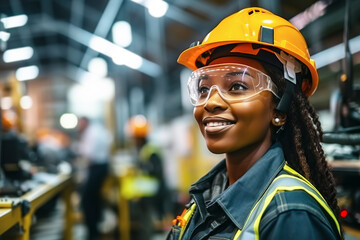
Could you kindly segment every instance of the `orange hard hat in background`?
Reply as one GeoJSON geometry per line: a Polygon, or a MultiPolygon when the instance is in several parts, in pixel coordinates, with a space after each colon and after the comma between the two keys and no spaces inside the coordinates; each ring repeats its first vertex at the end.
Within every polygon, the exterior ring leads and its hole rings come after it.
{"type": "MultiPolygon", "coordinates": [[[[256,44],[265,50],[274,49],[281,50],[295,58],[306,66],[309,70],[311,74],[311,79],[303,82],[302,89],[306,96],[311,96],[315,91],[318,85],[318,75],[314,60],[310,59],[308,48],[305,40],[299,30],[288,21],[264,9],[256,7],[244,9],[231,15],[224,19],[210,32],[206,36],[201,43],[187,49],[181,53],[178,59],[179,63],[193,70],[197,69],[199,64],[207,54],[203,54],[211,50],[223,46],[231,44],[247,44],[244,46],[252,47],[252,44],[256,44]]],[[[250,54],[253,49],[244,52],[250,54]]]]}
{"type": "Polygon", "coordinates": [[[17,117],[15,113],[12,111],[2,110],[1,118],[2,124],[2,130],[7,131],[11,130],[12,128],[16,128],[17,121],[17,117]]]}
{"type": "Polygon", "coordinates": [[[126,132],[132,137],[142,138],[146,138],[150,130],[150,124],[144,115],[136,115],[130,118],[126,127],[126,132]]]}

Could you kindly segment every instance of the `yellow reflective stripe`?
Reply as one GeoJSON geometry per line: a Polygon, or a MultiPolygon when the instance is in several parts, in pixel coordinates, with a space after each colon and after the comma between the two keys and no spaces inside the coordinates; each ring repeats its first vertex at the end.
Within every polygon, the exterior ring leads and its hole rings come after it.
{"type": "MultiPolygon", "coordinates": [[[[255,240],[259,240],[259,229],[260,221],[264,212],[274,197],[277,192],[282,191],[287,191],[302,190],[306,192],[316,200],[327,212],[331,217],[335,223],[337,227],[337,230],[341,236],[341,232],[339,224],[333,213],[323,199],[321,195],[319,196],[313,192],[302,186],[288,186],[290,187],[283,186],[279,186],[272,192],[266,197],[265,202],[262,209],[261,209],[260,213],[257,217],[254,222],[254,226],[255,240]]],[[[274,181],[280,178],[286,178],[291,177],[298,180],[302,181],[302,180],[293,176],[289,175],[282,175],[278,177],[274,180],[274,181]]]]}
{"type": "MultiPolygon", "coordinates": [[[[289,165],[285,164],[284,169],[285,170],[299,177],[300,177],[300,179],[307,183],[309,186],[319,194],[325,203],[326,203],[326,201],[321,194],[305,177],[300,174],[295,170],[290,167],[289,165]]],[[[341,235],[341,233],[340,226],[334,214],[331,209],[327,206],[327,208],[325,208],[328,213],[333,219],[334,220],[337,227],[337,229],[341,235]]]]}
{"type": "Polygon", "coordinates": [[[289,165],[285,164],[283,169],[297,176],[304,181],[314,189],[317,193],[321,195],[318,191],[312,184],[311,182],[295,170],[290,167],[289,165]]]}
{"type": "Polygon", "coordinates": [[[239,228],[235,235],[233,240],[237,240],[239,237],[241,233],[241,231],[239,228]]]}
{"type": "MultiPolygon", "coordinates": [[[[327,212],[334,221],[336,225],[338,232],[341,234],[340,226],[333,212],[328,205],[326,201],[323,197],[313,185],[310,185],[310,186],[318,195],[315,194],[307,189],[303,187],[300,187],[304,190],[310,195],[317,200],[317,201],[327,212]]],[[[284,176],[292,178],[297,179],[304,182],[304,183],[308,184],[308,181],[305,181],[294,176],[288,175],[282,175],[277,178],[284,178],[281,176],[284,176]]],[[[295,188],[294,190],[296,190],[295,188]]],[[[289,191],[291,191],[290,189],[289,191]]]]}
{"type": "Polygon", "coordinates": [[[185,225],[182,227],[181,228],[179,238],[179,240],[181,240],[187,226],[189,221],[191,218],[195,210],[196,206],[195,202],[194,204],[192,204],[190,208],[186,211],[183,217],[183,218],[185,221],[185,225]]]}
{"type": "MultiPolygon", "coordinates": [[[[279,176],[275,178],[269,187],[274,184],[276,180],[281,179],[291,178],[295,180],[301,181],[306,186],[301,186],[297,185],[293,186],[279,186],[272,190],[270,193],[266,192],[264,194],[256,203],[251,210],[250,214],[248,215],[244,225],[244,229],[246,228],[247,224],[255,210],[258,211],[259,206],[257,205],[262,204],[262,207],[259,213],[256,217],[253,223],[249,223],[253,226],[255,240],[259,240],[260,237],[259,232],[259,227],[262,216],[268,206],[276,194],[281,191],[289,191],[302,190],[304,191],[314,198],[329,215],[332,218],[336,225],[336,226],[340,236],[341,234],[340,226],[334,214],[323,197],[317,189],[304,177],[289,166],[286,163],[283,169],[294,175],[284,174],[279,176]]],[[[196,207],[195,202],[185,213],[183,217],[186,222],[185,225],[181,229],[180,233],[179,240],[181,239],[184,233],[188,223],[194,212],[196,207]]],[[[242,230],[238,229],[233,239],[236,240],[241,236],[242,230]]]]}

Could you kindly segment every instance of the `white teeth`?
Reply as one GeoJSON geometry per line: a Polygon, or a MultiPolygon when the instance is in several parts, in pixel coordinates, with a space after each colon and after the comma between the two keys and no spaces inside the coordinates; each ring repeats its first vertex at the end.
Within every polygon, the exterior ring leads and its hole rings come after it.
{"type": "Polygon", "coordinates": [[[229,125],[232,123],[230,122],[211,122],[207,123],[207,126],[211,127],[222,126],[229,125]]]}

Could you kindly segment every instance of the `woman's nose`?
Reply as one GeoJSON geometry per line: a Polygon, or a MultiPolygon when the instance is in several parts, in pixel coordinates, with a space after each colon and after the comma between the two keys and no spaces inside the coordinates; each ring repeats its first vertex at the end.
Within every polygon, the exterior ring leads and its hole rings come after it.
{"type": "Polygon", "coordinates": [[[222,109],[226,107],[226,103],[221,94],[221,93],[220,89],[216,86],[215,85],[211,87],[207,101],[205,103],[204,108],[208,110],[209,111],[211,111],[215,109],[220,108],[222,109]]]}

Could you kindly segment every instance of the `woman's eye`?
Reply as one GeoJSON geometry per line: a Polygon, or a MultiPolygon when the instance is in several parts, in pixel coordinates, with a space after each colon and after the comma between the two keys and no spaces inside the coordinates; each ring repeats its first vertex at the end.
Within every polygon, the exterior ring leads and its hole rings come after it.
{"type": "Polygon", "coordinates": [[[200,95],[201,94],[205,94],[208,93],[209,89],[208,87],[204,86],[200,86],[198,91],[200,95]]]}
{"type": "Polygon", "coordinates": [[[235,83],[231,86],[230,91],[231,91],[246,90],[247,88],[244,84],[236,83],[235,83]]]}

